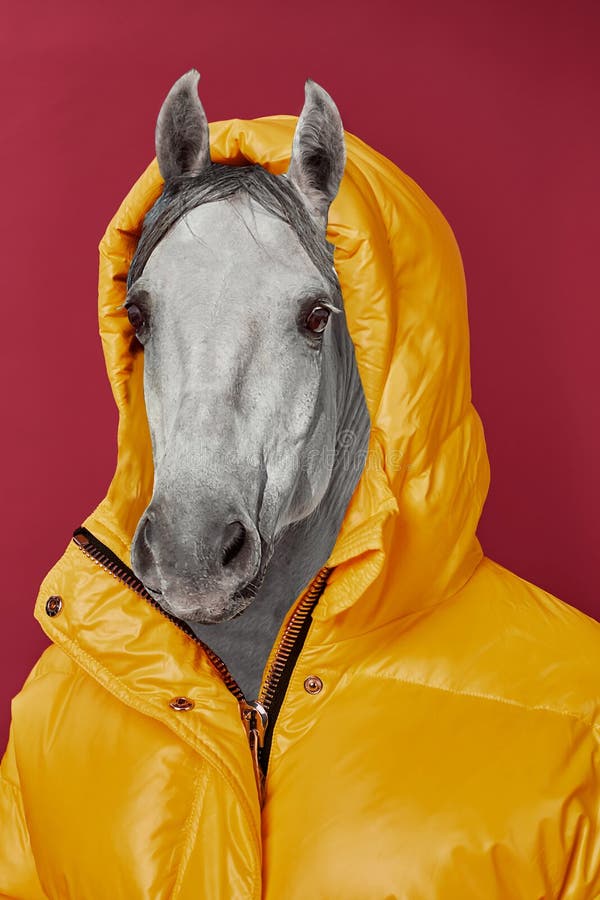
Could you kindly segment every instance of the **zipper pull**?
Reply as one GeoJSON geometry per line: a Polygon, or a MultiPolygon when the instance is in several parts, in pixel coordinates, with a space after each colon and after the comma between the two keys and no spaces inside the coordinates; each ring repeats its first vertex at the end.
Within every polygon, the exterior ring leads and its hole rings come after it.
{"type": "Polygon", "coordinates": [[[265,731],[268,724],[268,714],[263,705],[256,701],[250,703],[244,700],[240,702],[241,716],[248,738],[261,808],[264,802],[265,786],[265,777],[259,761],[258,754],[259,748],[263,748],[265,731]]]}
{"type": "Polygon", "coordinates": [[[77,529],[73,534],[73,539],[76,544],[81,548],[87,547],[90,543],[89,539],[82,530],[77,529]]]}

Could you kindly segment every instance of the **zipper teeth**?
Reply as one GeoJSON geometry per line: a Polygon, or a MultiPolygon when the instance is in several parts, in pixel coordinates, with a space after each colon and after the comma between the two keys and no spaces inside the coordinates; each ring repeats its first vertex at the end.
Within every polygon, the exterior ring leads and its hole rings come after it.
{"type": "Polygon", "coordinates": [[[281,677],[285,669],[290,654],[306,619],[317,603],[319,599],[331,569],[325,566],[319,572],[311,585],[307,594],[300,603],[288,622],[275,656],[272,661],[258,698],[259,701],[268,712],[281,677]]]}
{"type": "Polygon", "coordinates": [[[242,690],[229,671],[223,660],[183,622],[168,612],[147,592],[142,583],[133,572],[123,564],[119,564],[108,555],[95,543],[98,539],[86,530],[79,529],[74,532],[73,539],[76,544],[83,552],[95,562],[148,601],[156,609],[202,647],[221,676],[227,687],[236,697],[240,701],[246,701],[242,690]]]}
{"type": "MultiPolygon", "coordinates": [[[[241,688],[229,671],[224,661],[182,621],[166,611],[144,587],[143,583],[135,575],[122,561],[113,558],[103,548],[102,542],[86,528],[82,527],[73,532],[73,540],[83,553],[146,600],[166,618],[202,647],[230,691],[241,703],[248,703],[241,688]]],[[[319,572],[288,622],[257,699],[268,713],[271,704],[288,659],[302,626],[321,596],[330,571],[330,567],[324,567],[319,572]]]]}

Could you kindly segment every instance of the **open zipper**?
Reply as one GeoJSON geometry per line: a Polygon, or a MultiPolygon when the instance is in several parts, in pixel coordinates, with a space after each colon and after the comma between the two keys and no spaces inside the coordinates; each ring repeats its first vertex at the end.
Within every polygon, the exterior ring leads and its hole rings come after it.
{"type": "Polygon", "coordinates": [[[208,645],[197,636],[186,622],[164,610],[130,568],[105,544],[85,527],[81,526],[73,532],[73,541],[87,556],[146,600],[202,648],[229,690],[238,700],[241,718],[247,734],[261,807],[264,801],[266,776],[270,752],[273,728],[284,698],[290,678],[310,627],[311,614],[325,588],[331,569],[325,566],[319,571],[297,604],[286,625],[261,686],[257,700],[249,702],[224,662],[208,645]]]}

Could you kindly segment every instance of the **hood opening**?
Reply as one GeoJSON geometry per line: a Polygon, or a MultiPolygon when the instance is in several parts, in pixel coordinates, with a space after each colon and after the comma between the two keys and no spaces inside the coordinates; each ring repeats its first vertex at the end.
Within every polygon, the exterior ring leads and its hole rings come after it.
{"type": "MultiPolygon", "coordinates": [[[[419,186],[393,163],[358,138],[346,131],[347,162],[340,188],[329,210],[327,240],[334,245],[334,262],[343,293],[347,319],[372,424],[368,457],[327,564],[334,567],[326,592],[312,617],[323,621],[353,606],[361,595],[371,594],[370,611],[383,621],[427,607],[460,589],[484,555],[475,533],[489,485],[489,465],[481,420],[471,402],[469,343],[465,279],[459,250],[448,222],[419,186]]],[[[143,351],[123,310],[129,268],[147,211],[161,195],[164,184],[155,158],[129,191],[100,242],[99,325],[108,376],[119,413],[116,469],[105,498],[82,523],[117,551],[129,566],[132,535],[153,491],[152,451],[143,395],[143,351]]],[[[282,115],[249,120],[236,119],[209,123],[212,161],[229,165],[259,164],[276,175],[287,170],[297,117],[282,115]]]]}

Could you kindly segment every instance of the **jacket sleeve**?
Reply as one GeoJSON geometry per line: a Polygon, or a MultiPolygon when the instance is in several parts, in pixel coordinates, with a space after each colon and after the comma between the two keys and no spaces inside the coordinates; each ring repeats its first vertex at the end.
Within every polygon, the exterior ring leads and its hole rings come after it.
{"type": "Polygon", "coordinates": [[[48,900],[39,881],[34,857],[32,851],[23,806],[15,755],[13,726],[11,721],[8,743],[5,753],[0,763],[0,898],[14,900],[48,900]]]}
{"type": "Polygon", "coordinates": [[[586,770],[573,786],[569,797],[565,802],[565,814],[563,818],[563,838],[565,846],[570,848],[566,866],[566,874],[558,897],[562,900],[597,900],[600,896],[600,723],[595,723],[590,730],[591,739],[586,770]]]}

